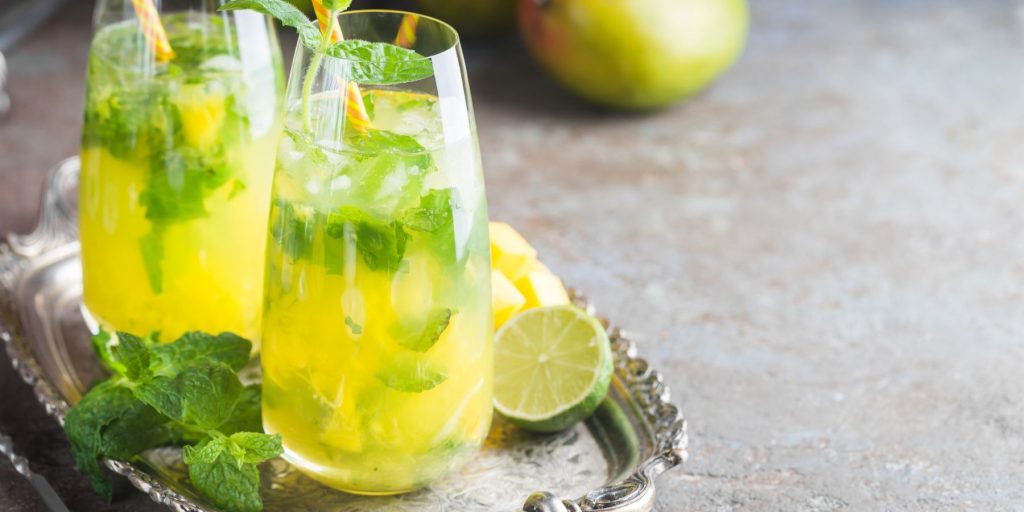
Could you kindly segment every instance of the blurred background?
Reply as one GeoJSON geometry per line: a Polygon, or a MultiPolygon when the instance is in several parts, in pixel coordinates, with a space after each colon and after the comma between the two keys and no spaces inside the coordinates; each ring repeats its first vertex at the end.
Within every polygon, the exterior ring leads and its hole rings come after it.
{"type": "MultiPolygon", "coordinates": [[[[816,2],[719,0],[409,0],[355,2],[356,7],[391,7],[433,13],[461,30],[480,136],[492,218],[510,222],[530,240],[553,270],[593,299],[601,312],[640,335],[639,350],[661,371],[691,424],[690,462],[659,480],[659,510],[1017,510],[1024,501],[1024,319],[1024,93],[1021,3],[1001,0],[877,0],[816,2]]],[[[92,0],[0,0],[0,49],[5,57],[10,110],[0,118],[0,233],[31,229],[46,169],[78,151],[92,0]]],[[[58,426],[45,415],[5,361],[0,361],[0,425],[66,499],[86,510],[158,510],[144,495],[129,493],[111,505],[99,503],[75,472],[58,426]]],[[[32,490],[5,466],[0,469],[0,510],[37,510],[32,490]]],[[[281,30],[287,60],[295,37],[281,30]]]]}

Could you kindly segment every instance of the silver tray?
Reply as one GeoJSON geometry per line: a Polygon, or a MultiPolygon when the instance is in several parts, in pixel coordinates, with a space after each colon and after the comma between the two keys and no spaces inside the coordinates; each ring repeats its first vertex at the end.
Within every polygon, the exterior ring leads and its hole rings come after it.
{"type": "MultiPolygon", "coordinates": [[[[615,374],[609,395],[592,419],[559,434],[539,435],[519,430],[497,418],[481,454],[463,469],[421,491],[393,497],[359,497],[331,490],[302,475],[280,459],[262,466],[262,493],[267,511],[521,511],[531,512],[646,511],[654,507],[655,477],[686,460],[686,423],[677,407],[669,402],[669,392],[660,374],[640,358],[626,333],[602,320],[608,328],[615,360],[615,374]]],[[[0,242],[0,334],[12,363],[51,416],[62,423],[66,412],[103,373],[92,352],[88,332],[80,312],[81,278],[76,228],[78,161],[72,157],[51,171],[43,197],[39,224],[30,235],[10,235],[0,242]]],[[[153,449],[130,461],[107,460],[105,465],[156,501],[180,512],[214,511],[191,487],[177,448],[153,449]]],[[[576,293],[573,300],[583,307],[593,310],[583,297],[576,293]]]]}

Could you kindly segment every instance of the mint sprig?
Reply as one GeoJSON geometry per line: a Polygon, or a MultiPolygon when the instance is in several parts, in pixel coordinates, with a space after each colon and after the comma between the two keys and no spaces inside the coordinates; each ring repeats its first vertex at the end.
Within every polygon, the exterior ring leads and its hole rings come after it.
{"type": "Polygon", "coordinates": [[[257,465],[282,453],[281,438],[261,433],[259,386],[243,387],[236,374],[247,362],[252,343],[230,333],[215,335],[196,332],[187,333],[173,343],[164,345],[123,332],[116,334],[116,345],[109,334],[102,332],[93,339],[101,358],[115,374],[93,388],[66,415],[65,428],[76,463],[98,493],[109,499],[111,488],[100,467],[100,460],[107,458],[123,460],[131,458],[148,449],[167,445],[184,445],[184,459],[193,485],[219,507],[232,512],[256,512],[262,509],[257,465]]]}
{"type": "Polygon", "coordinates": [[[321,3],[328,11],[326,27],[322,31],[294,6],[285,0],[230,0],[220,7],[220,11],[241,10],[253,10],[277,19],[284,25],[295,28],[303,45],[314,53],[302,83],[302,115],[304,128],[308,131],[311,126],[309,111],[309,102],[313,81],[325,55],[346,60],[350,63],[350,79],[359,84],[382,85],[393,85],[421,80],[433,76],[432,60],[409,49],[387,43],[350,40],[332,42],[331,37],[337,13],[349,7],[351,0],[325,0],[321,3]]]}
{"type": "Polygon", "coordinates": [[[434,73],[431,60],[411,50],[391,44],[358,40],[344,40],[332,44],[324,51],[330,56],[347,60],[350,64],[350,79],[360,84],[381,85],[392,85],[416,81],[429,77],[434,73]]]}

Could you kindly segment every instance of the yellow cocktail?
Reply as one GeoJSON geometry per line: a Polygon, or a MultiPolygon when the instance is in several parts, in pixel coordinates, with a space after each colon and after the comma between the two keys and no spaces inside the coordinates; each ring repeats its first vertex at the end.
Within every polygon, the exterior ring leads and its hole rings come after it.
{"type": "MultiPolygon", "coordinates": [[[[272,204],[263,337],[263,412],[266,431],[283,435],[286,459],[318,480],[346,491],[367,494],[387,494],[415,490],[455,467],[476,451],[488,432],[492,410],[492,325],[487,210],[475,139],[467,131],[462,139],[446,139],[437,96],[364,88],[363,100],[372,107],[372,128],[364,132],[348,129],[337,141],[313,140],[297,116],[289,118],[279,149],[272,204]]],[[[322,110],[341,93],[325,93],[312,99],[314,111],[322,110]]]]}
{"type": "Polygon", "coordinates": [[[85,306],[100,326],[136,333],[159,331],[163,339],[174,339],[186,330],[231,331],[258,341],[267,214],[275,146],[280,130],[277,111],[281,95],[280,62],[275,39],[264,18],[248,31],[247,48],[240,52],[232,24],[219,17],[183,13],[162,16],[175,56],[165,62],[154,60],[135,20],[102,27],[95,36],[90,52],[81,158],[80,226],[85,306]]]}

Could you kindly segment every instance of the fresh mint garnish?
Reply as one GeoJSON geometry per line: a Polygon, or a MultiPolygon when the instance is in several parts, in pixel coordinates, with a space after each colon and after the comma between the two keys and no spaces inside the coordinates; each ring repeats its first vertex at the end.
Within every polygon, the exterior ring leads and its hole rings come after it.
{"type": "Polygon", "coordinates": [[[410,354],[406,353],[396,357],[388,368],[382,370],[375,375],[387,387],[400,392],[417,393],[432,389],[444,382],[448,376],[447,370],[434,363],[421,360],[410,354]]]}
{"type": "MultiPolygon", "coordinates": [[[[270,16],[285,25],[296,29],[300,39],[305,46],[310,49],[315,49],[321,44],[321,32],[300,10],[290,3],[284,0],[231,0],[222,5],[218,10],[222,11],[237,10],[252,10],[270,16]]],[[[327,2],[324,2],[326,8],[327,2]]]]}
{"type": "Polygon", "coordinates": [[[417,352],[424,352],[433,347],[447,328],[454,313],[451,309],[444,308],[433,311],[424,322],[416,322],[402,321],[393,326],[390,333],[395,340],[404,348],[417,352]]]}
{"type": "Polygon", "coordinates": [[[327,236],[338,239],[354,235],[357,250],[370,270],[392,273],[398,269],[403,257],[409,236],[400,222],[394,221],[389,222],[381,220],[358,208],[350,206],[344,206],[327,216],[327,236]],[[349,234],[346,235],[346,226],[349,234]]]}
{"type": "Polygon", "coordinates": [[[192,483],[216,505],[231,512],[255,512],[262,509],[257,464],[282,453],[280,437],[261,433],[259,386],[242,387],[236,372],[248,361],[251,343],[230,333],[213,335],[191,331],[168,345],[157,345],[153,339],[119,332],[114,345],[109,334],[102,332],[93,340],[115,375],[93,387],[66,415],[65,429],[76,463],[99,494],[110,499],[110,485],[100,468],[100,460],[107,458],[125,460],[151,448],[177,444],[184,445],[184,457],[192,483]]]}
{"type": "Polygon", "coordinates": [[[331,44],[325,51],[329,56],[346,60],[350,63],[349,71],[351,80],[361,84],[380,85],[393,85],[422,80],[433,75],[432,61],[412,50],[388,43],[353,40],[346,40],[331,44]]]}
{"type": "Polygon", "coordinates": [[[309,103],[313,82],[325,55],[345,59],[350,62],[350,78],[356,83],[382,85],[391,85],[416,81],[432,76],[433,69],[431,60],[411,50],[387,43],[348,40],[332,41],[332,36],[337,23],[336,17],[339,12],[349,7],[350,0],[327,0],[321,3],[327,9],[326,26],[319,30],[318,25],[309,21],[301,11],[284,0],[230,0],[218,9],[223,11],[249,9],[277,18],[284,25],[295,28],[303,45],[314,52],[302,82],[302,116],[304,128],[308,131],[311,126],[309,103]]]}
{"type": "Polygon", "coordinates": [[[420,205],[405,212],[400,220],[411,230],[421,232],[432,244],[440,260],[451,265],[456,262],[457,256],[454,226],[454,212],[461,208],[457,190],[453,188],[433,189],[420,198],[420,205]]]}

